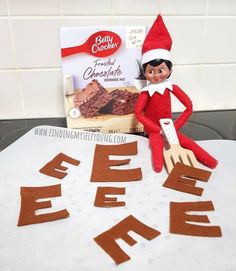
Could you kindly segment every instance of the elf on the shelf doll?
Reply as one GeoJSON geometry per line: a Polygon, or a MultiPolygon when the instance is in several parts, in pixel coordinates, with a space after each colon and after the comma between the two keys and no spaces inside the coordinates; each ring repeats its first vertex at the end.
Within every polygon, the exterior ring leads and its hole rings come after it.
{"type": "Polygon", "coordinates": [[[215,168],[218,162],[209,154],[192,140],[179,132],[179,130],[186,122],[192,113],[192,103],[188,96],[176,85],[172,84],[168,79],[170,77],[172,70],[172,66],[170,52],[172,41],[168,31],[160,14],[158,15],[146,37],[142,47],[142,60],[141,62],[148,84],[142,89],[137,101],[135,108],[135,114],[137,118],[144,126],[144,128],[148,135],[152,156],[153,167],[156,172],[161,172],[163,165],[163,154],[164,142],[160,127],[159,120],[163,118],[171,118],[171,101],[170,96],[173,95],[185,106],[185,110],[179,116],[174,123],[181,146],[185,148],[193,151],[198,161],[211,168],[215,168]]]}

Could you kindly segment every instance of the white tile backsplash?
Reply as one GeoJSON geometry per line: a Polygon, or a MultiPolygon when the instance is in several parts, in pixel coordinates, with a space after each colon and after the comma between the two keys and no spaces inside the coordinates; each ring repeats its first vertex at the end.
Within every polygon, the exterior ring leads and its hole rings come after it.
{"type": "Polygon", "coordinates": [[[61,10],[60,7],[60,0],[42,0],[38,1],[32,0],[8,0],[10,13],[12,15],[31,15],[29,16],[36,15],[60,15],[61,10]]]}
{"type": "Polygon", "coordinates": [[[236,15],[236,1],[234,0],[223,0],[225,1],[219,0],[208,0],[208,14],[211,15],[236,15]]]}
{"type": "Polygon", "coordinates": [[[161,13],[164,15],[168,14],[169,15],[204,15],[206,11],[207,0],[199,0],[195,1],[183,0],[175,0],[177,1],[170,0],[162,0],[160,1],[161,5],[161,13]]]}
{"type": "Polygon", "coordinates": [[[69,27],[74,27],[97,26],[109,26],[112,24],[112,20],[111,17],[107,16],[92,16],[88,17],[74,16],[69,16],[64,18],[64,26],[69,27]]]}
{"type": "Polygon", "coordinates": [[[140,0],[113,0],[113,14],[116,15],[155,15],[160,12],[160,1],[154,0],[144,0],[146,1],[140,0]]]}
{"type": "Polygon", "coordinates": [[[236,76],[235,78],[236,70],[236,64],[232,65],[205,65],[200,68],[199,90],[198,99],[198,109],[201,110],[227,109],[236,109],[236,76]]]}
{"type": "Polygon", "coordinates": [[[62,4],[63,14],[66,15],[98,15],[111,14],[112,10],[112,4],[111,0],[104,0],[100,1],[94,0],[85,1],[83,0],[62,0],[62,4]]]}
{"type": "Polygon", "coordinates": [[[173,61],[176,64],[190,64],[197,63],[195,64],[201,63],[203,46],[204,30],[204,17],[183,17],[175,16],[173,17],[164,17],[165,22],[168,28],[172,38],[173,43],[171,52],[173,61]]]}
{"type": "MultiPolygon", "coordinates": [[[[236,53],[235,49],[236,39],[236,0],[230,0],[146,0],[104,0],[100,1],[94,0],[87,1],[79,0],[44,0],[40,1],[28,0],[0,0],[0,33],[1,39],[0,62],[0,118],[23,118],[46,117],[58,117],[65,116],[62,92],[62,80],[59,35],[60,26],[75,26],[114,25],[118,26],[135,25],[145,25],[149,28],[160,11],[173,38],[172,55],[174,70],[170,79],[186,92],[192,100],[195,110],[231,109],[236,107],[236,81],[235,77],[236,69],[236,53]]],[[[173,111],[182,111],[182,106],[173,97],[173,111]]]]}
{"type": "Polygon", "coordinates": [[[234,17],[215,17],[207,19],[206,28],[206,35],[204,39],[203,57],[202,62],[205,63],[236,63],[236,52],[235,48],[236,42],[236,16],[234,17]]]}
{"type": "Polygon", "coordinates": [[[24,118],[25,116],[23,101],[23,97],[22,97],[18,82],[19,82],[18,73],[19,72],[13,71],[0,71],[0,83],[1,81],[0,88],[0,117],[1,119],[5,119],[24,118]]]}
{"type": "Polygon", "coordinates": [[[136,26],[134,25],[141,26],[139,25],[144,26],[142,25],[149,27],[151,26],[156,17],[156,16],[120,16],[114,16],[112,19],[112,25],[119,26],[136,26]]]}
{"type": "Polygon", "coordinates": [[[61,19],[53,18],[16,18],[12,20],[14,39],[15,37],[16,52],[16,56],[17,66],[20,68],[27,68],[50,67],[58,67],[61,65],[60,60],[59,32],[59,30],[62,25],[61,19]]]}
{"type": "Polygon", "coordinates": [[[62,71],[59,69],[52,70],[50,69],[48,70],[24,70],[20,72],[21,82],[22,86],[22,90],[25,106],[26,115],[30,115],[34,118],[39,117],[51,117],[64,116],[63,98],[62,87],[62,71]]]}
{"type": "Polygon", "coordinates": [[[14,54],[12,41],[11,34],[10,23],[9,19],[0,17],[0,29],[1,45],[0,54],[0,69],[6,69],[15,68],[14,54]]]}
{"type": "Polygon", "coordinates": [[[8,15],[7,6],[7,0],[0,0],[0,16],[7,16],[8,15]]]}

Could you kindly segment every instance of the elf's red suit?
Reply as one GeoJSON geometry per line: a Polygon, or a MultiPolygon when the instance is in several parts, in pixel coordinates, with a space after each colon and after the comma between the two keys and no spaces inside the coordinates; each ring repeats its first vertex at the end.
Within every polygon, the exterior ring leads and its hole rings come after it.
{"type": "Polygon", "coordinates": [[[149,137],[150,147],[152,152],[152,156],[153,166],[155,171],[160,172],[163,166],[163,154],[164,142],[163,137],[160,132],[161,132],[161,128],[159,122],[160,119],[165,118],[171,118],[171,106],[170,91],[186,108],[183,112],[179,117],[174,123],[181,146],[185,148],[193,151],[197,159],[203,164],[211,168],[216,167],[217,161],[210,155],[192,140],[182,134],[178,131],[186,122],[190,116],[192,112],[192,103],[188,96],[176,85],[172,85],[170,89],[166,87],[162,94],[156,91],[149,93],[148,86],[141,91],[136,104],[135,110],[135,114],[137,118],[144,126],[144,128],[147,133],[149,137]]]}

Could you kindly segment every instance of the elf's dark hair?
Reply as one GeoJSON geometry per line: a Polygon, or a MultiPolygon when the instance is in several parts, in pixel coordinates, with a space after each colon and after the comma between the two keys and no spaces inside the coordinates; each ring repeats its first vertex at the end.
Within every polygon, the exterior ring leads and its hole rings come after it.
{"type": "Polygon", "coordinates": [[[170,72],[171,70],[173,65],[171,61],[162,59],[155,59],[153,60],[152,60],[142,65],[142,67],[145,74],[145,72],[146,68],[148,64],[149,64],[154,67],[158,66],[164,62],[167,66],[170,72]]]}

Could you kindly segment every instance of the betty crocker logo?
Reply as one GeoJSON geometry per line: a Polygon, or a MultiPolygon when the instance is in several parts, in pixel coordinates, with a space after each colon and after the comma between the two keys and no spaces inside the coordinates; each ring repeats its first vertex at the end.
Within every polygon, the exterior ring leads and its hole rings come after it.
{"type": "Polygon", "coordinates": [[[72,47],[64,48],[61,49],[61,53],[62,57],[64,57],[80,53],[87,53],[93,56],[98,57],[106,57],[111,55],[115,53],[119,48],[121,44],[121,40],[120,36],[113,32],[109,31],[100,31],[91,35],[84,44],[72,47]]]}

